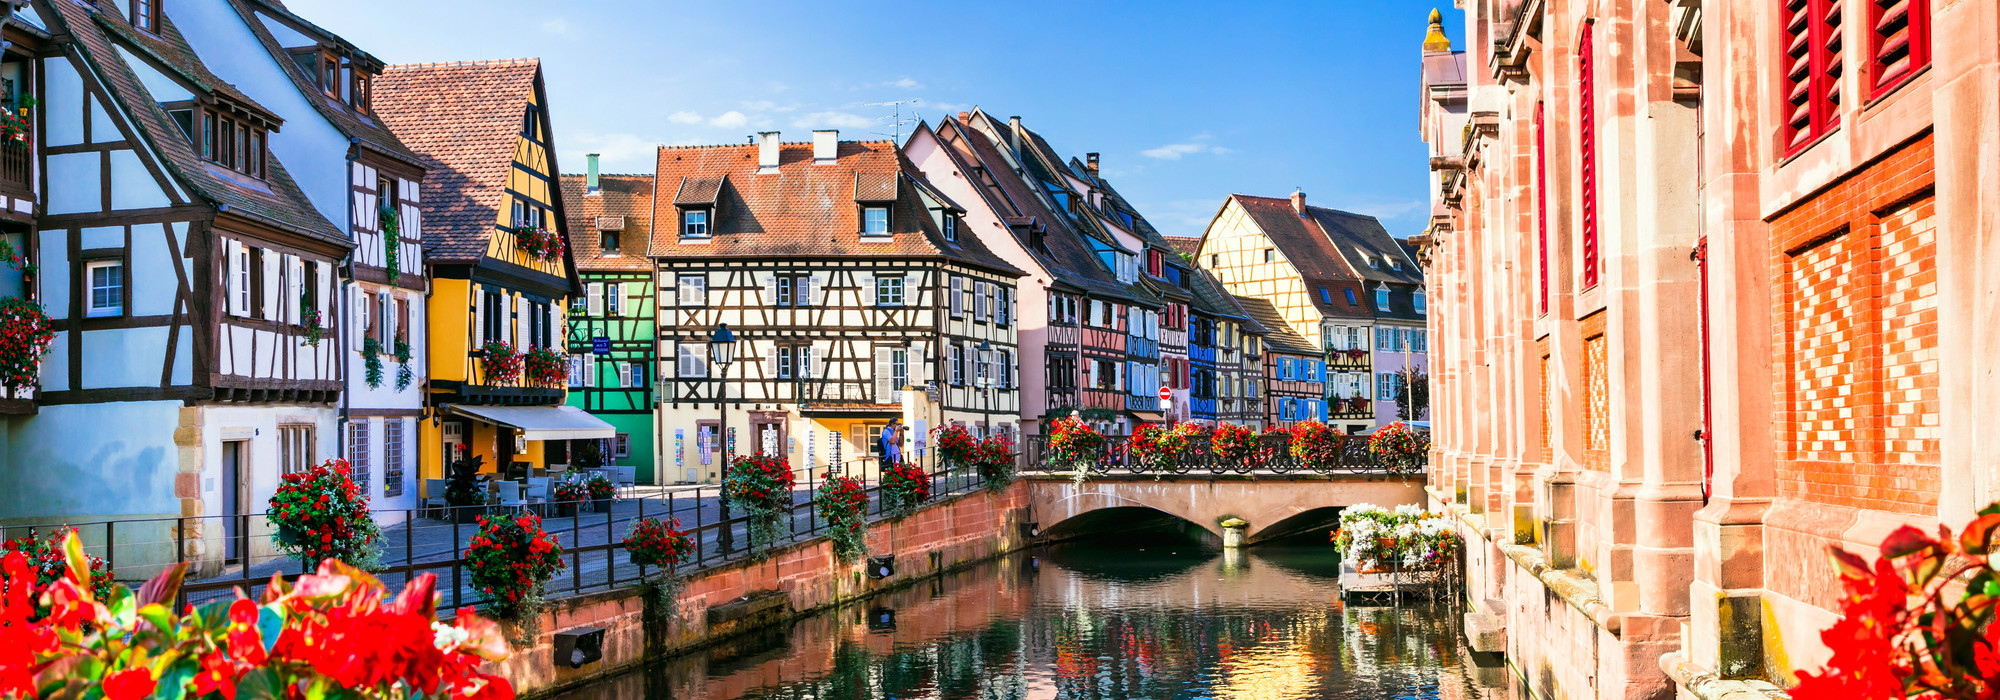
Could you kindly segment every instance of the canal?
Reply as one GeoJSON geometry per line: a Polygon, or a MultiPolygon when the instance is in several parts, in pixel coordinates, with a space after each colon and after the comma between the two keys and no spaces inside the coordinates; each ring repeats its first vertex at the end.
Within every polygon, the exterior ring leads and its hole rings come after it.
{"type": "Polygon", "coordinates": [[[864,698],[1271,699],[1338,698],[1360,700],[1515,698],[1500,667],[1467,653],[1458,633],[1457,610],[1445,601],[1368,605],[1343,603],[1336,582],[1339,562],[1323,536],[1232,552],[1206,547],[1167,531],[1143,531],[1058,544],[986,563],[756,636],[740,638],[559,696],[567,700],[661,698],[858,700],[864,698]]]}

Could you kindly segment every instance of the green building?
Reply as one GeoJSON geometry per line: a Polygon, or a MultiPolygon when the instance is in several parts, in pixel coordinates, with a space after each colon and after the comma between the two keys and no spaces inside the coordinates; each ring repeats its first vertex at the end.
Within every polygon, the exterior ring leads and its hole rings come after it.
{"type": "Polygon", "coordinates": [[[598,155],[588,155],[588,175],[563,175],[561,179],[568,211],[574,259],[586,292],[573,300],[569,318],[570,384],[567,402],[615,426],[617,437],[594,444],[574,443],[569,446],[571,463],[586,458],[585,451],[596,447],[604,465],[635,465],[638,484],[661,483],[651,408],[655,365],[655,283],[647,253],[654,182],[652,175],[598,175],[598,155]]]}

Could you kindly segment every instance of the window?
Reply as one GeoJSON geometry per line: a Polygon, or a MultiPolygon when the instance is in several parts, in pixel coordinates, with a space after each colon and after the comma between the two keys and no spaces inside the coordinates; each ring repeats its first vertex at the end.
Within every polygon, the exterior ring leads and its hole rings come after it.
{"type": "Polygon", "coordinates": [[[140,29],[150,32],[158,33],[159,11],[159,0],[131,0],[131,24],[140,29]]]}
{"type": "Polygon", "coordinates": [[[1012,386],[1012,376],[1013,350],[999,350],[996,368],[996,386],[1000,388],[1008,388],[1012,386]]]}
{"type": "Polygon", "coordinates": [[[648,387],[648,373],[647,366],[643,363],[626,363],[626,379],[625,388],[643,389],[648,387]]]}
{"type": "Polygon", "coordinates": [[[348,423],[348,443],[347,458],[352,472],[351,479],[362,488],[365,496],[369,487],[369,455],[370,451],[368,423],[366,418],[348,423]]]}
{"type": "Polygon", "coordinates": [[[1351,289],[1343,289],[1348,306],[1357,306],[1358,304],[1354,290],[1350,288],[1351,289]]]}
{"type": "Polygon", "coordinates": [[[889,235],[889,215],[887,207],[866,207],[863,211],[863,235],[889,235]]]}
{"type": "MultiPolygon", "coordinates": [[[[1838,0],[1783,0],[1782,24],[1784,54],[1779,60],[1780,112],[1784,117],[1780,125],[1781,154],[1796,153],[1838,125],[1842,71],[1842,3],[1838,0]]],[[[1580,55],[1585,72],[1584,87],[1589,85],[1589,45],[1585,44],[1580,55]]],[[[1583,37],[1589,38],[1588,24],[1583,37]]]]}
{"type": "Polygon", "coordinates": [[[1421,291],[1415,291],[1412,296],[1413,309],[1417,315],[1427,315],[1426,297],[1425,293],[1421,291]]]}
{"type": "Polygon", "coordinates": [[[385,419],[383,442],[384,457],[383,470],[383,497],[394,497],[402,495],[404,476],[403,462],[404,446],[404,424],[401,418],[391,417],[385,419]]]}
{"type": "Polygon", "coordinates": [[[266,136],[265,131],[246,122],[217,117],[214,113],[203,111],[200,149],[203,158],[220,166],[259,178],[264,177],[266,161],[266,136]]]}
{"type": "Polygon", "coordinates": [[[948,346],[948,361],[950,376],[950,384],[955,385],[964,385],[964,363],[963,350],[959,344],[954,343],[948,346]]]}
{"type": "Polygon", "coordinates": [[[789,379],[793,377],[794,355],[796,349],[792,347],[780,346],[774,350],[776,378],[789,379]]]}
{"type": "Polygon", "coordinates": [[[1390,295],[1388,288],[1384,287],[1378,287],[1375,293],[1375,303],[1378,310],[1386,312],[1390,310],[1390,303],[1389,299],[1390,295]]]}
{"type": "Polygon", "coordinates": [[[355,78],[355,89],[351,101],[353,105],[363,111],[372,111],[372,77],[367,73],[357,72],[355,78]]]}
{"type": "Polygon", "coordinates": [[[212,160],[214,156],[214,150],[216,127],[216,119],[214,114],[204,111],[202,115],[203,124],[200,145],[201,154],[204,159],[212,160]]]}
{"type": "Polygon", "coordinates": [[[571,354],[569,358],[567,386],[574,389],[583,387],[585,360],[585,354],[571,354]]]}
{"type": "Polygon", "coordinates": [[[954,216],[946,215],[943,220],[943,235],[946,241],[957,241],[957,218],[954,216]]]}
{"type": "Polygon", "coordinates": [[[1217,268],[1221,267],[1220,258],[1220,254],[1211,254],[1210,259],[1210,266],[1213,268],[1217,268]]]}
{"type": "Polygon", "coordinates": [[[315,440],[315,427],[311,424],[280,424],[278,428],[279,466],[281,474],[301,473],[314,466],[315,440]]]}
{"type": "Polygon", "coordinates": [[[602,231],[600,234],[600,247],[601,255],[605,257],[619,257],[621,254],[619,245],[620,241],[618,231],[602,231]]]}
{"type": "Polygon", "coordinates": [[[118,316],[123,313],[124,292],[123,263],[117,259],[87,263],[86,268],[88,283],[90,287],[88,307],[86,311],[86,317],[118,316]]]}
{"type": "Polygon", "coordinates": [[[707,377],[708,361],[708,349],[706,344],[692,344],[685,343],[678,345],[677,364],[677,376],[682,379],[702,379],[707,377]]]}
{"type": "Polygon", "coordinates": [[[1385,372],[1376,374],[1376,395],[1379,400],[1393,400],[1396,396],[1394,389],[1394,381],[1397,375],[1385,372]]]}
{"type": "Polygon", "coordinates": [[[1380,261],[1375,257],[1365,252],[1358,252],[1366,264],[1372,269],[1380,269],[1380,261]]]}
{"type": "Polygon", "coordinates": [[[1427,331],[1419,329],[1412,332],[1409,348],[1411,352],[1423,353],[1427,352],[1427,331]]]}
{"type": "Polygon", "coordinates": [[[677,277],[678,286],[677,299],[678,305],[682,307],[697,307],[706,306],[706,278],[704,274],[682,274],[677,277]]]}
{"type": "Polygon", "coordinates": [[[1332,300],[1329,289],[1326,287],[1322,286],[1318,288],[1319,295],[1321,302],[1330,305],[1332,300]]]}
{"type": "MultiPolygon", "coordinates": [[[[1583,288],[1595,287],[1598,280],[1598,230],[1597,176],[1594,88],[1594,44],[1592,38],[1592,24],[1585,23],[1579,41],[1579,85],[1578,90],[1579,114],[1580,198],[1582,202],[1580,218],[1582,239],[1581,244],[1581,257],[1583,288]]],[[[1788,0],[1795,3],[1813,2],[1818,3],[1826,0],[1788,0]]]]}
{"type": "Polygon", "coordinates": [[[612,443],[612,453],[615,458],[625,458],[629,456],[630,452],[630,434],[621,432],[615,434],[612,443]]]}
{"type": "Polygon", "coordinates": [[[905,387],[910,386],[909,377],[909,361],[908,350],[904,348],[896,348],[889,352],[892,387],[905,387]]]}
{"type": "Polygon", "coordinates": [[[1264,263],[1272,263],[1276,261],[1275,248],[1267,248],[1263,250],[1264,263]]]}
{"type": "Polygon", "coordinates": [[[774,278],[771,290],[774,297],[773,302],[775,306],[807,306],[811,279],[809,275],[779,275],[774,278]]]}
{"type": "Polygon", "coordinates": [[[902,306],[904,298],[904,278],[900,276],[876,277],[876,306],[902,306]]]}
{"type": "Polygon", "coordinates": [[[710,236],[708,211],[703,210],[682,211],[683,237],[696,238],[705,238],[710,236]]]}
{"type": "MultiPolygon", "coordinates": [[[[1538,101],[1534,117],[1535,197],[1540,303],[1539,309],[1542,314],[1548,313],[1550,292],[1547,196],[1548,186],[1545,147],[1546,140],[1543,129],[1544,105],[1538,101]]],[[[1423,312],[1420,300],[1419,313],[1423,312]]]]}
{"type": "Polygon", "coordinates": [[[1399,271],[1403,268],[1401,268],[1399,259],[1391,257],[1387,258],[1391,269],[1394,270],[1399,271]]]}
{"type": "Polygon", "coordinates": [[[1899,86],[1930,63],[1930,0],[1869,0],[1869,53],[1871,57],[1868,79],[1871,85],[1871,97],[1878,97],[1899,86]]]}
{"type": "Polygon", "coordinates": [[[322,88],[328,95],[338,97],[340,89],[339,70],[339,63],[338,58],[330,54],[322,55],[320,78],[320,84],[322,88]]]}

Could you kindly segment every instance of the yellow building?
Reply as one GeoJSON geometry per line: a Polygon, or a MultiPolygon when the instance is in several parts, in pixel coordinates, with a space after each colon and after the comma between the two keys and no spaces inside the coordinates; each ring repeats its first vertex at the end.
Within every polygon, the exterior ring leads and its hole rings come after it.
{"type": "Polygon", "coordinates": [[[443,478],[447,462],[466,457],[481,457],[484,470],[515,478],[569,462],[568,441],[613,438],[612,426],[564,403],[568,368],[564,314],[569,298],[581,292],[569,241],[540,65],[534,58],[513,60],[391,66],[377,82],[375,102],[382,119],[441,176],[425,181],[420,206],[429,246],[426,267],[430,280],[428,349],[431,371],[425,414],[439,429],[425,432],[420,469],[425,478],[443,478]],[[532,369],[542,352],[552,371],[538,374],[532,369]]]}

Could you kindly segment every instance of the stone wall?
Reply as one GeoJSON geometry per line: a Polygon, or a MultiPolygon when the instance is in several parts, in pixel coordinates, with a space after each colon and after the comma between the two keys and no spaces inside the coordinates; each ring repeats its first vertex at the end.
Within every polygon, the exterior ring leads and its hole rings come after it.
{"type": "Polygon", "coordinates": [[[542,620],[541,630],[532,646],[516,649],[513,657],[488,670],[506,675],[522,695],[544,695],[631,668],[649,659],[717,642],[737,634],[848,601],[864,598],[970,563],[991,558],[1025,545],[1021,524],[1027,521],[1028,503],[1026,485],[1018,482],[997,493],[982,491],[951,498],[900,521],[875,523],[868,532],[870,554],[895,556],[895,576],[879,580],[866,577],[860,565],[835,562],[829,542],[821,538],[778,549],[763,561],[737,563],[701,572],[686,580],[679,602],[680,622],[648,628],[643,588],[631,587],[554,601],[542,620]],[[602,660],[579,669],[556,666],[553,661],[553,634],[578,627],[603,627],[606,631],[602,660]]]}

